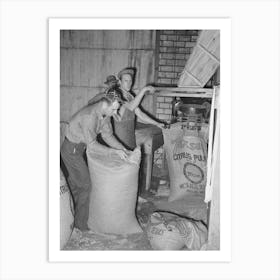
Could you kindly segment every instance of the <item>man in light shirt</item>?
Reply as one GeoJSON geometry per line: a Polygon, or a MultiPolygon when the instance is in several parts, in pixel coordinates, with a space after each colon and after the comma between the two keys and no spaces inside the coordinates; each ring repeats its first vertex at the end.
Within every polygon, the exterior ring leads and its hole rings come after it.
{"type": "Polygon", "coordinates": [[[111,116],[116,115],[121,101],[117,92],[111,89],[104,93],[102,97],[96,103],[86,106],[77,112],[70,120],[65,131],[65,139],[61,148],[61,156],[68,173],[68,183],[72,193],[74,200],[75,207],[74,226],[82,231],[85,231],[89,229],[87,224],[89,213],[89,196],[91,189],[91,183],[89,170],[84,157],[86,148],[94,151],[98,151],[108,155],[113,152],[123,159],[127,159],[127,151],[123,145],[117,141],[113,134],[111,122],[111,116]],[[108,146],[100,144],[97,140],[97,136],[100,132],[103,139],[108,146]]]}

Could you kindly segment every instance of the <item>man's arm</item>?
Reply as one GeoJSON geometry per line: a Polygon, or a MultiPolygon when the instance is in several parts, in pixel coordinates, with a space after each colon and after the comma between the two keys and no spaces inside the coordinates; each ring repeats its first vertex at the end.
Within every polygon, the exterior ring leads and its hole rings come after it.
{"type": "Polygon", "coordinates": [[[88,101],[88,105],[91,105],[98,102],[98,100],[99,102],[101,98],[105,96],[104,95],[103,93],[100,93],[96,95],[88,101]]]}
{"type": "Polygon", "coordinates": [[[105,155],[109,155],[113,150],[114,149],[105,146],[101,144],[97,141],[96,140],[88,144],[88,149],[101,154],[105,155]]]}
{"type": "Polygon", "coordinates": [[[103,126],[101,133],[103,140],[111,147],[115,149],[126,150],[124,146],[114,137],[111,123],[109,118],[106,123],[103,126]]]}
{"type": "Polygon", "coordinates": [[[108,137],[109,136],[104,137],[102,134],[103,138],[103,140],[111,147],[115,149],[126,150],[126,148],[112,135],[108,137]]]}
{"type": "Polygon", "coordinates": [[[113,154],[113,153],[118,155],[121,159],[126,160],[127,160],[127,155],[128,157],[127,151],[115,138],[110,132],[109,129],[107,134],[106,129],[103,135],[105,142],[111,147],[108,147],[99,143],[96,139],[96,134],[93,130],[87,129],[83,130],[87,135],[88,139],[87,146],[88,149],[95,152],[100,153],[106,156],[113,154]]]}
{"type": "Polygon", "coordinates": [[[96,119],[91,120],[91,117],[87,118],[84,118],[82,121],[82,125],[81,125],[86,145],[87,143],[87,148],[96,152],[101,153],[105,155],[108,155],[112,149],[109,148],[101,144],[96,140],[97,136],[95,129],[96,123],[96,119]]]}
{"type": "Polygon", "coordinates": [[[135,96],[133,100],[125,104],[127,105],[125,105],[129,110],[133,111],[138,107],[143,97],[147,91],[151,91],[149,92],[153,93],[155,89],[151,86],[147,86],[145,87],[135,96]]]}
{"type": "Polygon", "coordinates": [[[88,149],[95,152],[99,153],[105,156],[107,156],[113,154],[117,154],[121,159],[126,160],[127,160],[128,153],[127,152],[125,149],[120,149],[110,148],[105,146],[101,144],[96,141],[94,141],[89,144],[88,145],[88,149]]]}

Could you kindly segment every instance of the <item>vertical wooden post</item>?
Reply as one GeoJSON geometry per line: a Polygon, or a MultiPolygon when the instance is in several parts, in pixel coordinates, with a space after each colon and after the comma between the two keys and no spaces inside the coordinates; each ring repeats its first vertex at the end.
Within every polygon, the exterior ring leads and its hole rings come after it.
{"type": "Polygon", "coordinates": [[[211,165],[210,185],[208,191],[208,201],[212,201],[209,204],[209,208],[208,231],[208,239],[207,250],[220,250],[220,119],[219,96],[219,88],[217,88],[216,95],[216,100],[214,105],[216,110],[216,124],[214,137],[213,142],[212,162],[211,165]]]}
{"type": "Polygon", "coordinates": [[[212,100],[211,105],[210,117],[209,122],[208,150],[207,159],[207,176],[205,192],[205,201],[206,203],[210,201],[211,199],[212,187],[211,183],[212,171],[213,164],[212,166],[213,149],[213,145],[214,139],[213,140],[214,130],[214,115],[216,99],[216,88],[214,88],[212,100]]]}
{"type": "MultiPolygon", "coordinates": [[[[209,214],[208,235],[208,239],[207,250],[219,250],[220,248],[220,158],[218,157],[214,171],[212,199],[210,203],[210,207],[209,208],[210,212],[209,214]]],[[[219,156],[220,149],[220,145],[218,145],[218,149],[217,152],[219,156]]]]}

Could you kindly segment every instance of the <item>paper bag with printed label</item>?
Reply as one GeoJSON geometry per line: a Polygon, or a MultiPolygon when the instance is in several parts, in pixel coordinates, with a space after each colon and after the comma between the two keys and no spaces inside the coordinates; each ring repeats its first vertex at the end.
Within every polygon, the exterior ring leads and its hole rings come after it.
{"type": "Polygon", "coordinates": [[[170,195],[168,200],[171,201],[177,200],[189,195],[204,197],[206,181],[207,149],[206,144],[202,137],[200,136],[198,131],[194,129],[182,128],[183,125],[173,124],[170,129],[163,130],[164,140],[164,147],[166,154],[170,179],[170,195]]]}

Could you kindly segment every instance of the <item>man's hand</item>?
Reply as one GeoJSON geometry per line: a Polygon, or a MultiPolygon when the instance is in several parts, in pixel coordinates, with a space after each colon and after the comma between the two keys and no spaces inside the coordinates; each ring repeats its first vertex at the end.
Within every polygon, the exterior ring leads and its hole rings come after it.
{"type": "Polygon", "coordinates": [[[144,91],[149,91],[150,93],[154,93],[155,92],[155,88],[152,86],[147,86],[143,88],[146,90],[144,91]]]}
{"type": "Polygon", "coordinates": [[[146,87],[142,88],[143,89],[139,92],[143,94],[147,92],[154,93],[155,92],[155,88],[152,86],[144,86],[146,87]]]}
{"type": "Polygon", "coordinates": [[[126,149],[121,150],[117,150],[116,148],[115,152],[120,158],[124,160],[128,160],[128,153],[126,149]]]}
{"type": "Polygon", "coordinates": [[[165,123],[158,123],[155,125],[161,129],[163,129],[167,128],[167,124],[165,123]]]}

